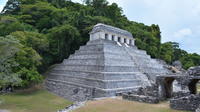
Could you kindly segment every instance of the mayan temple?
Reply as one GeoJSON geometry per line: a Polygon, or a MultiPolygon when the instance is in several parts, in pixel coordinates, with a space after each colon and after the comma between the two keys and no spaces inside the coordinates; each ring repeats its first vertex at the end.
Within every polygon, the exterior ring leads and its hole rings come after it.
{"type": "Polygon", "coordinates": [[[153,83],[155,83],[156,77],[157,76],[170,74],[170,71],[155,59],[152,59],[144,50],[140,50],[135,46],[134,41],[135,40],[131,33],[127,31],[111,26],[103,24],[96,24],[90,34],[90,40],[85,46],[81,46],[79,50],[78,50],[67,59],[65,59],[62,63],[55,66],[48,74],[45,84],[47,89],[52,92],[58,95],[66,98],[73,101],[80,101],[89,99],[94,98],[115,96],[116,93],[132,91],[140,87],[149,86],[153,83]]]}

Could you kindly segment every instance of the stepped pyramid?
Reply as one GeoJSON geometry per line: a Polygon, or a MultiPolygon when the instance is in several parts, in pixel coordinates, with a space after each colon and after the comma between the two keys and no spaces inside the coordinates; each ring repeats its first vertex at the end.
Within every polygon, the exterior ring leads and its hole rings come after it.
{"type": "Polygon", "coordinates": [[[65,59],[62,63],[57,65],[49,72],[45,82],[46,87],[49,91],[73,101],[81,101],[86,100],[91,98],[115,96],[116,93],[132,91],[140,87],[150,86],[153,83],[155,83],[156,76],[161,75],[166,75],[170,73],[170,71],[164,68],[163,65],[156,60],[147,55],[146,51],[140,50],[134,45],[134,39],[130,33],[124,30],[107,25],[103,24],[96,24],[90,34],[90,40],[85,46],[81,46],[79,50],[78,50],[67,59],[65,59]]]}

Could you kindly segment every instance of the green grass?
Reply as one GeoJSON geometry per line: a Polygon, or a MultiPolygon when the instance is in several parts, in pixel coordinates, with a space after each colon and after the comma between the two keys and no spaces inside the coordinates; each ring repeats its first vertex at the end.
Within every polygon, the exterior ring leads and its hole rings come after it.
{"type": "Polygon", "coordinates": [[[149,104],[136,102],[132,101],[128,101],[120,99],[109,99],[111,98],[106,99],[97,101],[90,101],[86,103],[86,105],[72,112],[183,112],[185,111],[181,111],[170,109],[169,104],[168,102],[162,102],[158,104],[149,104]]]}
{"type": "Polygon", "coordinates": [[[15,93],[10,94],[6,95],[1,95],[0,98],[0,109],[4,109],[8,110],[12,112],[55,112],[60,109],[62,109],[71,104],[73,103],[64,99],[54,95],[45,90],[41,89],[38,90],[30,91],[26,91],[15,93]]]}
{"type": "MultiPolygon", "coordinates": [[[[28,90],[10,94],[4,95],[0,95],[0,110],[3,109],[9,110],[11,112],[55,112],[60,109],[62,109],[71,104],[73,103],[62,98],[50,93],[47,91],[43,89],[33,89],[29,90],[28,90]]],[[[74,111],[75,112],[184,112],[170,109],[169,105],[167,102],[163,102],[159,104],[149,104],[136,102],[123,100],[121,99],[113,99],[109,98],[107,99],[96,101],[88,101],[85,106],[81,107],[81,108],[74,111]]],[[[198,86],[199,91],[200,90],[200,86],[198,86]]]]}

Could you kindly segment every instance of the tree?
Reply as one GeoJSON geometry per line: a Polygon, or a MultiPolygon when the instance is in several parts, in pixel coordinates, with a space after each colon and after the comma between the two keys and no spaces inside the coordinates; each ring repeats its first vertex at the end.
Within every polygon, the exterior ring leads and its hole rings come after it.
{"type": "Polygon", "coordinates": [[[40,2],[40,1],[33,4],[23,4],[19,7],[22,9],[20,10],[21,14],[21,19],[22,17],[23,22],[27,22],[27,23],[32,25],[36,27],[39,31],[42,31],[44,29],[50,29],[52,27],[51,22],[51,14],[55,9],[56,11],[56,8],[50,4],[46,2],[40,2]]]}
{"type": "Polygon", "coordinates": [[[54,57],[54,61],[53,63],[57,62],[61,62],[64,58],[66,58],[78,48],[80,43],[79,40],[80,42],[80,37],[79,37],[80,35],[78,31],[75,27],[68,25],[64,25],[56,27],[55,27],[49,30],[49,34],[48,32],[50,43],[50,50],[52,57],[53,59],[54,57]]]}
{"type": "Polygon", "coordinates": [[[41,82],[43,78],[39,73],[37,70],[37,68],[41,63],[42,58],[41,57],[36,51],[31,48],[30,47],[22,46],[20,51],[16,54],[15,60],[17,61],[19,65],[18,66],[14,68],[15,73],[19,74],[22,81],[20,86],[23,87],[28,87],[32,85],[33,84],[35,84],[41,82]]]}
{"type": "Polygon", "coordinates": [[[153,58],[159,58],[164,60],[169,64],[176,60],[180,60],[182,63],[184,68],[187,69],[188,67],[200,65],[200,54],[191,54],[179,48],[178,43],[170,42],[161,44],[161,32],[159,26],[154,24],[150,26],[140,23],[128,20],[126,16],[123,14],[123,10],[115,3],[110,4],[105,0],[84,0],[86,5],[71,2],[70,0],[8,0],[3,12],[0,16],[0,36],[4,36],[1,41],[0,52],[8,52],[6,53],[1,53],[0,55],[6,55],[1,58],[1,73],[0,78],[8,76],[8,73],[11,77],[9,79],[11,83],[0,81],[1,85],[17,85],[15,81],[19,83],[18,87],[26,87],[39,82],[43,79],[40,74],[46,71],[48,67],[55,63],[59,63],[66,58],[82,45],[84,45],[89,39],[89,33],[95,24],[99,23],[103,23],[118,27],[127,30],[132,33],[136,41],[136,46],[140,49],[146,50],[149,55],[153,58]],[[7,50],[5,46],[9,46],[7,50]],[[4,73],[7,68],[6,73],[4,73]]]}
{"type": "Polygon", "coordinates": [[[12,37],[13,36],[20,41],[20,43],[28,47],[30,47],[37,51],[37,54],[38,52],[41,56],[42,55],[49,50],[49,42],[46,36],[43,34],[35,32],[28,32],[19,31],[11,33],[12,37]]]}
{"type": "Polygon", "coordinates": [[[13,68],[18,66],[18,64],[15,59],[16,58],[14,58],[16,54],[19,50],[20,45],[18,41],[11,36],[6,36],[8,37],[0,37],[0,89],[3,88],[7,88],[5,87],[11,86],[11,87],[20,85],[21,81],[19,74],[15,73],[13,70],[13,68]]]}
{"type": "Polygon", "coordinates": [[[0,37],[0,81],[0,88],[4,88],[9,86],[14,87],[16,86],[21,87],[26,87],[34,83],[38,83],[38,82],[42,81],[42,76],[38,73],[37,68],[41,63],[41,58],[39,54],[34,50],[21,44],[20,44],[19,40],[15,39],[14,37],[9,35],[9,36],[4,37],[0,37]]]}
{"type": "Polygon", "coordinates": [[[170,42],[166,42],[168,43],[165,43],[161,45],[160,58],[164,60],[168,63],[172,63],[173,55],[173,47],[171,43],[170,42]]]}
{"type": "Polygon", "coordinates": [[[12,32],[17,31],[23,31],[25,27],[24,26],[24,25],[19,22],[16,18],[9,16],[0,16],[0,29],[1,33],[0,31],[0,36],[4,36],[8,35],[12,32]]]}
{"type": "Polygon", "coordinates": [[[93,7],[94,9],[93,11],[94,13],[93,12],[94,16],[105,16],[106,15],[106,11],[105,11],[108,4],[108,1],[106,0],[86,0],[84,1],[86,5],[87,4],[89,6],[93,7]]]}

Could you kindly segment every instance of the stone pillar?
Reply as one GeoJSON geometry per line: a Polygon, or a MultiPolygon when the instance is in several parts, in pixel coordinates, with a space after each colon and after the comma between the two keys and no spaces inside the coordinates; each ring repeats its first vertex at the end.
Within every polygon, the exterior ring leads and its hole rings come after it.
{"type": "Polygon", "coordinates": [[[114,35],[114,40],[117,42],[118,41],[118,37],[114,35]]]}
{"type": "Polygon", "coordinates": [[[135,43],[135,39],[132,39],[132,44],[134,47],[135,43]]]}
{"type": "Polygon", "coordinates": [[[130,39],[127,39],[126,42],[128,44],[130,44],[130,39]]]}
{"type": "Polygon", "coordinates": [[[100,32],[100,37],[101,39],[105,39],[105,33],[104,32],[100,32]]]}
{"type": "Polygon", "coordinates": [[[121,39],[121,43],[124,43],[124,37],[120,37],[121,39]]]}
{"type": "Polygon", "coordinates": [[[129,42],[129,44],[134,46],[135,44],[134,40],[135,41],[134,39],[130,39],[129,42]]]}
{"type": "Polygon", "coordinates": [[[90,34],[90,41],[100,39],[100,33],[93,33],[95,34],[90,34]]]}
{"type": "Polygon", "coordinates": [[[112,40],[112,35],[108,33],[108,40],[112,40]]]}

